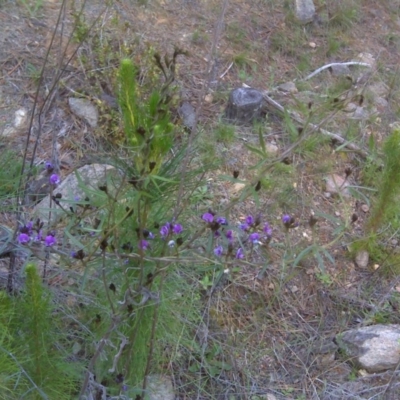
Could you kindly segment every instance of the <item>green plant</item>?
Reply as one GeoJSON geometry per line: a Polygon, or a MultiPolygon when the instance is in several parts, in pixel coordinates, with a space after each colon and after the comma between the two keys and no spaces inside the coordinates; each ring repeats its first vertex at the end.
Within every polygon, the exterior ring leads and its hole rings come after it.
{"type": "Polygon", "coordinates": [[[396,198],[400,192],[400,187],[398,183],[400,180],[400,129],[395,129],[386,140],[383,146],[383,150],[385,158],[383,170],[382,172],[376,200],[371,211],[371,215],[367,224],[367,231],[371,234],[376,234],[378,230],[386,220],[388,216],[398,212],[398,207],[396,198]]]}
{"type": "Polygon", "coordinates": [[[3,387],[2,393],[15,395],[19,398],[27,396],[32,399],[54,398],[63,399],[69,399],[75,395],[81,372],[81,365],[67,361],[68,348],[69,344],[62,332],[60,319],[55,312],[51,295],[43,286],[34,264],[27,264],[26,269],[26,289],[22,297],[11,297],[0,291],[0,307],[2,311],[0,323],[2,333],[0,339],[0,383],[3,387]]]}
{"type": "Polygon", "coordinates": [[[43,0],[18,0],[18,1],[28,12],[31,18],[37,16],[38,11],[42,8],[43,4],[43,0]]]}
{"type": "Polygon", "coordinates": [[[2,156],[0,162],[0,198],[7,196],[11,197],[15,196],[18,189],[19,182],[19,178],[22,170],[22,162],[17,155],[11,150],[7,150],[2,152],[2,156]]]}

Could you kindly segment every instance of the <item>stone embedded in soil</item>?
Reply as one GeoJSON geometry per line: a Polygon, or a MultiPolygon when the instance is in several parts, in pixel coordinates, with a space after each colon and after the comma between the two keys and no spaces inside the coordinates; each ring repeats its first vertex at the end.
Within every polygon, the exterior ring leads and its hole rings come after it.
{"type": "Polygon", "coordinates": [[[187,128],[191,130],[194,128],[196,116],[196,112],[194,108],[189,102],[186,101],[182,103],[182,104],[178,109],[179,114],[182,119],[183,125],[187,128]]]}
{"type": "Polygon", "coordinates": [[[363,269],[367,268],[369,261],[369,254],[367,251],[363,250],[362,250],[357,253],[355,258],[355,262],[358,268],[363,269]]]}
{"type": "Polygon", "coordinates": [[[225,116],[229,121],[240,124],[249,124],[259,119],[261,119],[264,113],[264,100],[261,92],[252,88],[236,88],[230,94],[229,99],[225,113],[225,116]]]}
{"type": "Polygon", "coordinates": [[[96,107],[88,100],[79,98],[69,98],[68,101],[71,111],[77,116],[82,119],[87,123],[93,128],[96,128],[98,123],[98,111],[96,107]]]}
{"type": "Polygon", "coordinates": [[[346,178],[336,174],[332,174],[327,176],[326,181],[326,192],[327,192],[331,194],[339,194],[339,192],[342,196],[346,197],[350,196],[350,191],[349,193],[348,186],[350,185],[347,179],[346,178]]]}
{"type": "Polygon", "coordinates": [[[149,375],[147,379],[148,379],[148,383],[147,387],[148,391],[148,396],[149,400],[175,400],[175,395],[171,378],[165,375],[154,375],[149,375]]]}
{"type": "Polygon", "coordinates": [[[400,361],[400,325],[374,325],[350,330],[342,333],[336,337],[337,344],[344,351],[346,355],[356,362],[357,365],[371,373],[395,369],[398,365],[400,361]]]}
{"type": "MultiPolygon", "coordinates": [[[[98,186],[105,183],[108,174],[112,173],[112,171],[116,171],[113,166],[105,164],[93,164],[89,165],[85,165],[66,177],[53,191],[53,195],[60,193],[62,197],[60,204],[69,209],[69,206],[74,204],[78,199],[83,200],[86,196],[86,195],[77,177],[78,175],[82,181],[82,183],[84,188],[98,191],[98,186]],[[66,201],[63,205],[64,200],[68,201],[68,204],[66,201]]],[[[49,214],[50,204],[52,204],[51,222],[55,223],[60,220],[63,216],[66,216],[65,212],[53,203],[50,202],[50,195],[48,195],[36,205],[33,210],[33,215],[45,223],[49,222],[49,214]]]]}
{"type": "Polygon", "coordinates": [[[28,113],[26,109],[22,108],[18,110],[17,110],[14,115],[14,119],[13,124],[14,128],[19,129],[23,129],[25,126],[27,122],[28,118],[28,113]]]}
{"type": "Polygon", "coordinates": [[[298,92],[298,90],[294,82],[285,82],[287,83],[280,84],[277,88],[278,90],[282,92],[294,94],[298,92]]]}
{"type": "Polygon", "coordinates": [[[315,12],[315,4],[314,6],[313,0],[296,0],[296,16],[300,22],[305,23],[311,22],[313,19],[315,12]]]}

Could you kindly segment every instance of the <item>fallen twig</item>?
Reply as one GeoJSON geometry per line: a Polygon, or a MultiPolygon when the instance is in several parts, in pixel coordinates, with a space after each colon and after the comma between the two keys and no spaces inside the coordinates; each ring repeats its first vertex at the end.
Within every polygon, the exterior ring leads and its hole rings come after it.
{"type": "Polygon", "coordinates": [[[337,63],[333,63],[325,65],[319,68],[312,73],[305,77],[306,78],[301,79],[301,81],[305,81],[310,79],[313,77],[326,69],[337,66],[351,66],[355,65],[360,66],[372,68],[370,64],[362,62],[350,61],[352,62],[337,63]]]}

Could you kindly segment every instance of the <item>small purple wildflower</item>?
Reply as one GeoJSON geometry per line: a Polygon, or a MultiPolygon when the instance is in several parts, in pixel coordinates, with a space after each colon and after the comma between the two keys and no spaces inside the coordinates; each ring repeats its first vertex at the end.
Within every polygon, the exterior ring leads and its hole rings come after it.
{"type": "Polygon", "coordinates": [[[169,224],[165,224],[167,225],[162,226],[160,230],[160,234],[164,239],[167,235],[168,237],[169,231],[169,224]]]}
{"type": "Polygon", "coordinates": [[[20,244],[25,244],[29,242],[30,241],[30,237],[29,235],[25,233],[21,233],[18,237],[18,240],[20,244]]]}
{"type": "Polygon", "coordinates": [[[42,239],[42,232],[40,229],[37,234],[34,238],[35,243],[36,242],[40,242],[42,239]]]}
{"type": "Polygon", "coordinates": [[[214,253],[217,257],[221,257],[223,253],[223,247],[220,245],[218,246],[214,249],[214,253]]]}
{"type": "Polygon", "coordinates": [[[139,249],[143,250],[147,250],[150,244],[149,243],[149,242],[143,239],[144,240],[140,240],[138,244],[139,249]]]}
{"type": "Polygon", "coordinates": [[[52,172],[54,168],[53,164],[51,162],[47,161],[46,161],[44,166],[47,171],[52,172]]]}
{"type": "Polygon", "coordinates": [[[221,225],[227,225],[227,221],[226,218],[222,217],[217,217],[216,220],[216,222],[220,224],[221,225]]]}
{"type": "Polygon", "coordinates": [[[56,240],[55,236],[51,235],[47,235],[45,239],[44,238],[44,243],[46,247],[51,247],[56,244],[56,240]]]}
{"type": "Polygon", "coordinates": [[[247,215],[245,222],[246,220],[246,224],[250,226],[254,224],[254,220],[253,216],[249,215],[248,217],[247,215]]]}
{"type": "Polygon", "coordinates": [[[51,185],[58,185],[61,181],[58,175],[57,174],[53,174],[51,175],[49,180],[51,185]]]}
{"type": "Polygon", "coordinates": [[[246,223],[241,223],[239,226],[240,229],[244,231],[246,231],[251,227],[246,223]]]}
{"type": "Polygon", "coordinates": [[[249,235],[249,239],[253,244],[257,244],[259,240],[260,236],[259,233],[255,232],[249,235]]]}
{"type": "Polygon", "coordinates": [[[270,237],[271,239],[272,233],[272,229],[268,223],[265,223],[264,228],[263,226],[263,231],[269,239],[270,237]]]}
{"type": "Polygon", "coordinates": [[[242,248],[239,248],[236,253],[235,258],[238,259],[243,259],[244,257],[244,253],[242,248]]]}
{"type": "Polygon", "coordinates": [[[227,230],[225,234],[227,239],[230,241],[234,240],[233,239],[233,231],[231,230],[227,230]]]}
{"type": "Polygon", "coordinates": [[[214,233],[214,237],[216,237],[216,238],[221,236],[221,234],[217,229],[214,233]]]}
{"type": "Polygon", "coordinates": [[[285,225],[289,224],[291,221],[291,216],[287,214],[284,214],[282,217],[282,223],[285,225]]]}
{"type": "Polygon", "coordinates": [[[214,216],[210,213],[206,213],[202,215],[202,219],[206,222],[208,223],[212,223],[214,220],[214,216]]]}
{"type": "Polygon", "coordinates": [[[154,239],[155,237],[155,236],[152,232],[148,232],[148,239],[154,239]]]}
{"type": "Polygon", "coordinates": [[[182,225],[180,224],[174,224],[172,228],[172,230],[174,234],[178,234],[182,233],[183,229],[182,225]]]}

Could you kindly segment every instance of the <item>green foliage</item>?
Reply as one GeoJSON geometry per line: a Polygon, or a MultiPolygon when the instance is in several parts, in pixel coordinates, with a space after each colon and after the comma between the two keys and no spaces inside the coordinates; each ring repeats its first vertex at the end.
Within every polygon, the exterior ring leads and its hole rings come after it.
{"type": "Polygon", "coordinates": [[[37,16],[39,10],[42,8],[43,4],[43,0],[18,0],[18,4],[19,2],[28,12],[30,17],[34,17],[37,16]]]}
{"type": "Polygon", "coordinates": [[[141,173],[150,173],[158,171],[160,167],[160,161],[167,153],[172,148],[174,127],[170,121],[170,117],[168,109],[166,105],[166,98],[161,91],[154,91],[146,102],[139,95],[136,80],[137,73],[135,67],[130,59],[125,59],[121,61],[119,73],[119,103],[121,107],[124,123],[124,129],[127,140],[127,143],[136,154],[136,170],[141,173]]]}
{"type": "Polygon", "coordinates": [[[0,327],[0,388],[4,387],[2,393],[11,393],[15,396],[11,398],[48,399],[46,398],[71,399],[76,393],[76,389],[80,378],[79,373],[80,365],[67,362],[68,351],[63,345],[59,319],[55,316],[50,293],[44,289],[37,271],[35,265],[29,263],[26,268],[26,289],[22,297],[10,297],[2,291],[0,295],[0,308],[1,312],[0,327]]]}
{"type": "Polygon", "coordinates": [[[18,188],[19,180],[20,175],[22,170],[22,163],[17,156],[12,150],[2,151],[2,156],[0,160],[0,198],[6,196],[11,196],[15,195],[18,188]]]}
{"type": "Polygon", "coordinates": [[[378,189],[378,193],[376,201],[367,224],[367,228],[370,233],[376,233],[379,228],[385,222],[388,215],[392,215],[395,209],[397,213],[399,208],[396,198],[400,192],[400,130],[395,129],[390,135],[384,143],[383,148],[385,159],[384,166],[378,189]]]}

